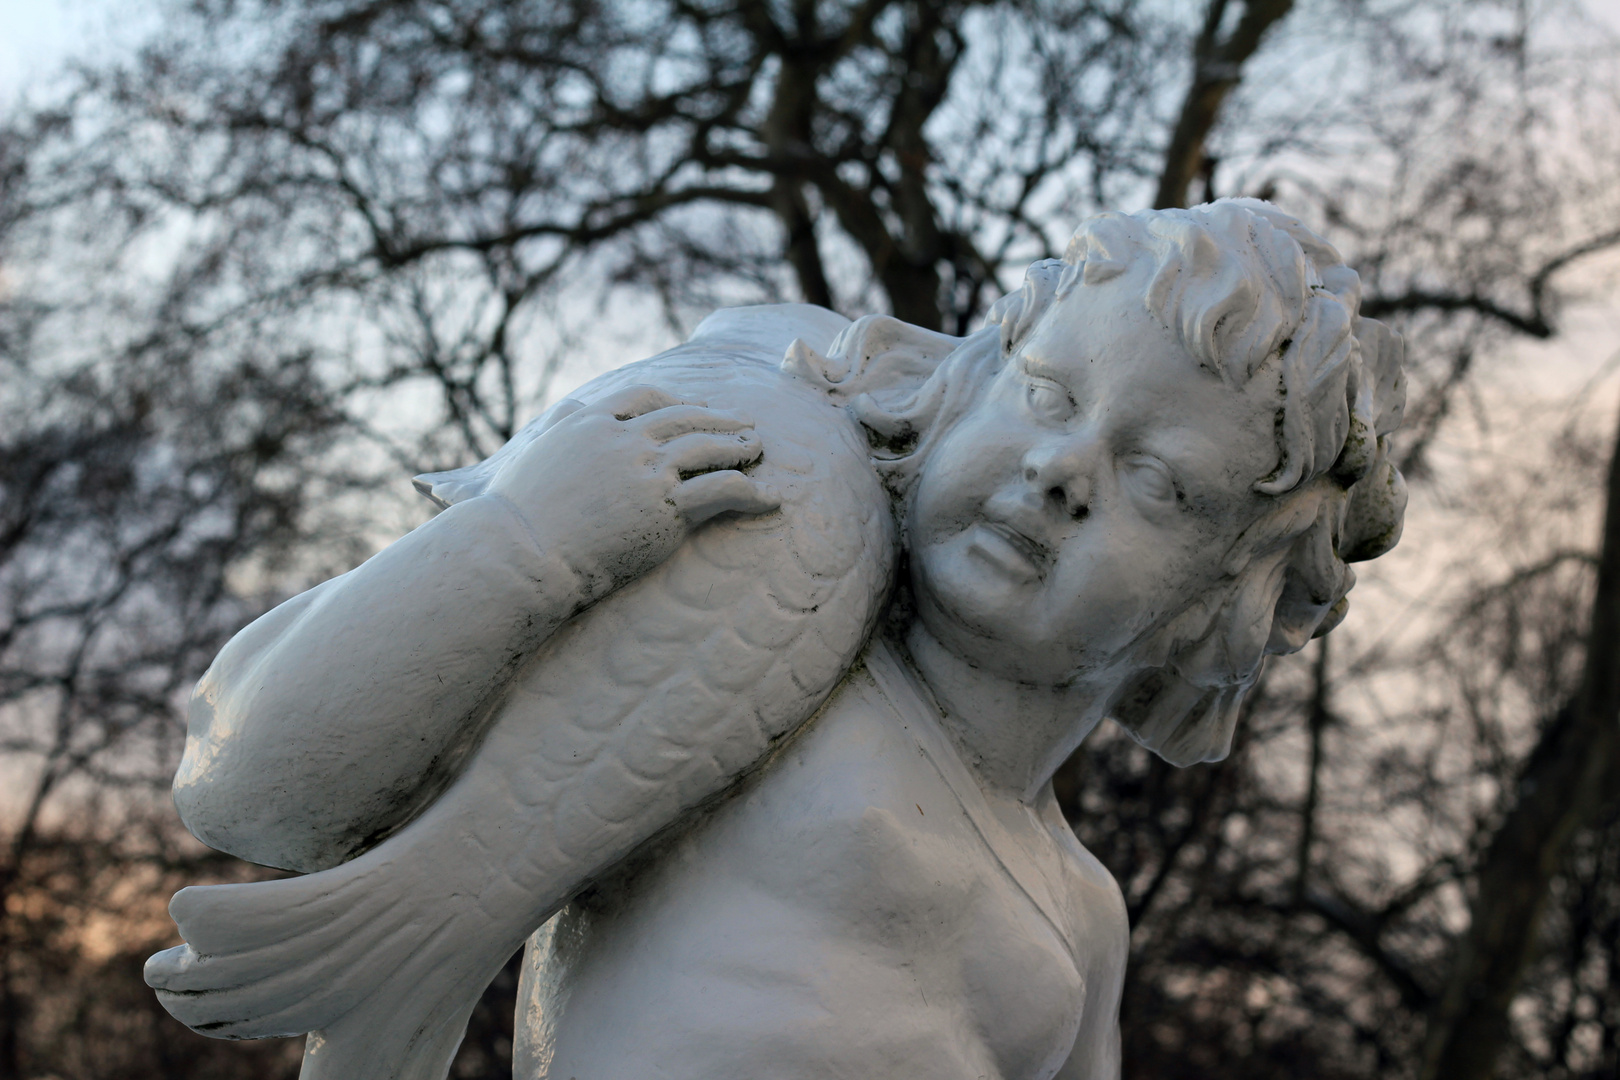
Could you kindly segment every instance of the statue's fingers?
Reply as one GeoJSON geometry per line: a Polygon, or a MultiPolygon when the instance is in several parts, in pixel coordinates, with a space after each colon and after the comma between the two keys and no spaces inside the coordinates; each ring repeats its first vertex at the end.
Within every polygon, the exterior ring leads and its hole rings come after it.
{"type": "Polygon", "coordinates": [[[724,469],[736,469],[757,461],[762,455],[762,446],[758,433],[749,430],[738,433],[726,434],[700,432],[681,435],[665,444],[661,459],[665,467],[672,468],[684,476],[724,469]]]}
{"type": "Polygon", "coordinates": [[[598,406],[620,420],[628,420],[661,409],[676,405],[685,404],[682,400],[657,387],[645,384],[635,384],[605,397],[598,406]]]}
{"type": "Polygon", "coordinates": [[[570,415],[585,407],[586,403],[574,398],[566,398],[558,401],[545,414],[540,429],[540,434],[548,430],[570,415]]]}
{"type": "Polygon", "coordinates": [[[666,441],[693,432],[710,432],[733,433],[750,430],[753,426],[751,421],[734,413],[690,404],[681,404],[667,407],[645,414],[635,420],[632,424],[657,441],[666,441]]]}
{"type": "Polygon", "coordinates": [[[777,509],[781,503],[780,494],[771,486],[757,482],[739,472],[727,470],[694,476],[678,485],[670,497],[679,511],[691,524],[698,524],[722,513],[762,514],[777,509]]]}

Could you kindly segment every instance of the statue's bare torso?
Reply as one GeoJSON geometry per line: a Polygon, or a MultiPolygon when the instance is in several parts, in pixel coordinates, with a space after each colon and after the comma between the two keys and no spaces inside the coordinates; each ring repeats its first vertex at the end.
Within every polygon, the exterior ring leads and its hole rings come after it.
{"type": "Polygon", "coordinates": [[[984,793],[930,716],[933,707],[888,646],[878,643],[805,733],[743,789],[650,859],[572,905],[536,936],[526,968],[519,1022],[519,1078],[663,1077],[696,1080],[845,1077],[933,1080],[1108,1078],[1118,1075],[1117,1009],[1128,928],[1118,887],[1105,869],[1075,841],[1050,798],[1038,810],[984,793]]]}

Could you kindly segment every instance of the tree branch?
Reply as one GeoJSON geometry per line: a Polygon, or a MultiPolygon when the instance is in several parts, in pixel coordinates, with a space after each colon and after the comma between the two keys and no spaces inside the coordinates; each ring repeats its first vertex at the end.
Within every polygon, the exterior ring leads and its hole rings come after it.
{"type": "Polygon", "coordinates": [[[1309,878],[1310,856],[1315,838],[1317,812],[1319,800],[1324,732],[1330,720],[1329,703],[1329,639],[1325,636],[1318,639],[1317,653],[1313,667],[1313,692],[1308,725],[1309,753],[1306,794],[1301,811],[1301,826],[1296,855],[1296,871],[1294,894],[1296,903],[1303,903],[1309,878]]]}
{"type": "Polygon", "coordinates": [[[1363,301],[1360,310],[1362,315],[1378,318],[1394,313],[1426,310],[1449,313],[1470,311],[1488,317],[1529,336],[1544,340],[1555,333],[1544,312],[1537,307],[1526,313],[1517,312],[1477,293],[1449,293],[1416,288],[1394,296],[1384,297],[1370,297],[1363,301]]]}
{"type": "Polygon", "coordinates": [[[1553,275],[1580,259],[1620,244],[1620,228],[1593,237],[1550,259],[1534,272],[1528,279],[1529,311],[1516,311],[1476,292],[1456,293],[1416,288],[1391,296],[1372,296],[1364,299],[1360,308],[1361,315],[1378,318],[1393,313],[1422,311],[1455,312],[1470,311],[1497,321],[1514,330],[1539,339],[1551,338],[1557,331],[1547,307],[1547,289],[1553,275]]]}
{"type": "Polygon", "coordinates": [[[1204,26],[1194,45],[1194,73],[1164,157],[1164,164],[1154,205],[1159,209],[1185,206],[1191,181],[1204,171],[1207,138],[1217,121],[1222,107],[1231,90],[1241,81],[1243,66],[1256,52],[1265,33],[1292,10],[1293,0],[1245,0],[1244,14],[1230,35],[1222,41],[1219,34],[1229,0],[1209,0],[1204,26]]]}
{"type": "Polygon", "coordinates": [[[1316,889],[1306,889],[1300,898],[1304,908],[1318,915],[1353,941],[1361,953],[1373,961],[1395,987],[1408,1007],[1417,1011],[1425,1010],[1432,1003],[1433,995],[1419,980],[1414,970],[1406,961],[1387,950],[1380,941],[1385,920],[1358,909],[1340,896],[1316,889]]]}

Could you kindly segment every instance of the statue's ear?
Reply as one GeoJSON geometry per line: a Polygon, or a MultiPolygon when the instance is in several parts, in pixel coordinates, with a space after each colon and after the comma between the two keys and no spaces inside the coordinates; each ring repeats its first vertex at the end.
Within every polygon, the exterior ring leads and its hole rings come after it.
{"type": "Polygon", "coordinates": [[[965,339],[926,330],[889,316],[873,315],[856,320],[837,335],[824,357],[800,339],[792,342],[781,363],[781,370],[811,383],[845,402],[867,393],[880,402],[913,396],[930,375],[965,339]]]}

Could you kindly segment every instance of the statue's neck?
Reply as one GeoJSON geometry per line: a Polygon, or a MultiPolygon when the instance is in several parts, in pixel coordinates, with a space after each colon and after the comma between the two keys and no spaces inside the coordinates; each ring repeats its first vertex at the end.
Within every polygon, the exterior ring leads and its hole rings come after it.
{"type": "Polygon", "coordinates": [[[1081,683],[1059,687],[1040,686],[1004,679],[984,671],[940,644],[918,619],[907,634],[906,647],[915,666],[940,707],[943,725],[962,755],[989,791],[1032,804],[1061,764],[1105,716],[1109,695],[1103,687],[1081,683]]]}

